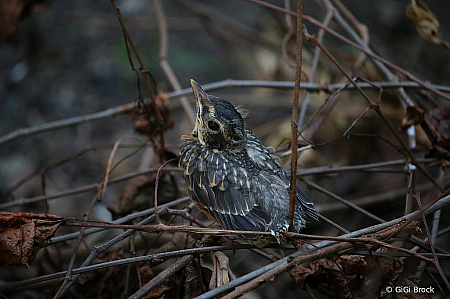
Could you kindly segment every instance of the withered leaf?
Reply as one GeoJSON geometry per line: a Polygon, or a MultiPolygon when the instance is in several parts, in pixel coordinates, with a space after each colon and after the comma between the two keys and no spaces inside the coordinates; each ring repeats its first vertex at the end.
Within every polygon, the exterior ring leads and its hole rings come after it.
{"type": "Polygon", "coordinates": [[[450,146],[450,108],[438,107],[425,112],[424,117],[425,115],[425,122],[428,127],[433,135],[435,139],[435,144],[436,144],[445,148],[450,146]]]}
{"type": "MultiPolygon", "coordinates": [[[[335,260],[324,258],[318,260],[311,263],[308,268],[297,266],[289,270],[289,274],[295,283],[304,289],[308,286],[312,289],[325,289],[336,295],[335,298],[378,298],[380,290],[385,289],[386,285],[398,277],[399,273],[403,272],[403,264],[400,259],[388,257],[387,258],[379,257],[375,259],[369,256],[349,255],[343,255],[335,260]]],[[[376,251],[382,251],[386,249],[381,248],[376,251]]]]}
{"type": "Polygon", "coordinates": [[[418,108],[414,107],[408,107],[406,115],[402,121],[402,128],[405,129],[412,125],[416,125],[420,124],[423,130],[426,134],[429,141],[431,143],[429,157],[438,157],[444,159],[443,164],[448,165],[450,158],[450,108],[444,107],[437,107],[425,112],[418,108]]]}
{"type": "Polygon", "coordinates": [[[230,270],[229,263],[229,259],[223,252],[217,251],[212,254],[213,266],[214,264],[211,280],[209,285],[209,289],[214,289],[230,282],[231,280],[230,270]]]}
{"type": "Polygon", "coordinates": [[[52,237],[65,218],[49,214],[40,214],[16,212],[8,212],[0,211],[0,265],[24,265],[28,267],[46,240],[52,237]]]}
{"type": "Polygon", "coordinates": [[[405,130],[409,127],[413,125],[418,125],[422,123],[424,119],[424,112],[420,109],[416,107],[412,107],[411,106],[407,107],[406,115],[403,117],[402,122],[402,128],[405,130]]]}
{"type": "Polygon", "coordinates": [[[336,297],[341,299],[352,298],[352,295],[348,279],[336,262],[325,258],[322,258],[309,264],[309,269],[297,266],[289,271],[291,277],[298,286],[304,288],[306,283],[312,288],[318,288],[320,284],[325,284],[332,289],[332,291],[336,293],[336,297]]]}
{"type": "Polygon", "coordinates": [[[436,16],[428,7],[425,3],[420,0],[411,0],[411,2],[407,7],[406,11],[406,15],[413,21],[419,34],[425,39],[434,43],[439,44],[445,47],[448,52],[450,52],[450,45],[444,40],[442,38],[441,28],[438,20],[436,16]]]}
{"type": "Polygon", "coordinates": [[[410,5],[409,3],[406,10],[406,15],[413,21],[419,34],[425,39],[435,43],[440,43],[441,39],[441,30],[439,22],[436,16],[428,7],[425,3],[419,0],[412,0],[410,5]]]}
{"type": "Polygon", "coordinates": [[[162,118],[162,124],[157,124],[157,119],[152,110],[152,107],[146,102],[138,101],[136,106],[131,115],[135,131],[139,133],[143,134],[151,138],[158,134],[161,129],[163,133],[164,132],[172,128],[174,124],[170,117],[169,98],[167,93],[160,93],[156,96],[155,103],[156,101],[156,106],[162,118]]]}

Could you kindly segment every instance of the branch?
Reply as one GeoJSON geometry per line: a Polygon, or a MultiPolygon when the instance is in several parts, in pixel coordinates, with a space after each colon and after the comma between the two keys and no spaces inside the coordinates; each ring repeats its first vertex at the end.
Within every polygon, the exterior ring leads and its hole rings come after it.
{"type": "MultiPolygon", "coordinates": [[[[334,241],[324,241],[311,245],[305,245],[305,248],[298,251],[277,261],[238,278],[227,284],[210,291],[199,296],[195,299],[210,299],[222,293],[229,291],[266,273],[267,272],[274,271],[268,276],[272,278],[280,272],[285,271],[288,267],[301,262],[307,262],[304,260],[294,259],[302,256],[309,252],[316,250],[316,253],[320,249],[336,244],[335,246],[327,251],[331,252],[341,251],[340,244],[346,244],[344,243],[337,243],[334,241]]],[[[416,211],[400,218],[391,221],[366,228],[341,236],[344,237],[356,237],[373,233],[394,226],[400,227],[401,222],[415,219],[420,216],[420,211],[416,211]]],[[[425,211],[425,215],[427,215],[450,204],[450,196],[446,196],[425,211]]],[[[318,258],[317,254],[311,260],[318,258]]],[[[311,258],[310,254],[307,258],[311,258]]]]}
{"type": "MultiPolygon", "coordinates": [[[[119,115],[130,113],[135,108],[135,102],[112,108],[109,108],[103,111],[91,114],[73,117],[34,126],[27,128],[19,129],[0,137],[0,146],[11,142],[20,138],[65,128],[71,127],[90,122],[108,118],[113,118],[119,115]]],[[[236,80],[228,79],[222,81],[201,85],[207,91],[215,90],[232,87],[251,88],[255,87],[264,88],[293,89],[295,85],[293,81],[270,81],[248,80],[236,80]]],[[[303,82],[300,86],[301,89],[317,92],[323,91],[329,93],[346,87],[346,83],[329,84],[311,83],[303,82]]],[[[399,87],[419,89],[424,89],[424,85],[416,82],[407,81],[405,82],[372,82],[385,89],[397,88],[399,87]]],[[[189,87],[178,91],[168,93],[169,98],[173,98],[191,94],[192,91],[189,87]]],[[[426,84],[426,89],[431,89],[444,92],[450,92],[450,87],[432,84],[426,84]]],[[[372,85],[364,82],[354,83],[362,89],[374,89],[372,85]]],[[[347,89],[354,89],[356,86],[348,86],[347,89]]]]}
{"type": "Polygon", "coordinates": [[[289,194],[290,195],[289,214],[289,231],[295,231],[294,226],[294,222],[295,208],[297,200],[297,190],[296,181],[297,179],[295,174],[297,170],[297,157],[298,125],[299,112],[298,109],[299,105],[300,87],[302,63],[302,29],[303,25],[302,20],[302,10],[303,0],[297,0],[297,30],[296,34],[297,44],[296,63],[295,82],[294,96],[292,108],[291,125],[291,135],[292,133],[291,148],[292,152],[291,159],[291,178],[289,194]]]}

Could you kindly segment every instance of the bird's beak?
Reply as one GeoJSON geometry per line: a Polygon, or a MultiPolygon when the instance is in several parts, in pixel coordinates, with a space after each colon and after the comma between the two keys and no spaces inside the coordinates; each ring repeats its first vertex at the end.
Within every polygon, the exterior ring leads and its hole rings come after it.
{"type": "Polygon", "coordinates": [[[196,98],[197,114],[197,118],[196,122],[201,124],[202,122],[202,117],[205,112],[204,110],[208,105],[209,102],[208,95],[198,83],[192,79],[190,80],[191,84],[195,98],[196,98]]]}

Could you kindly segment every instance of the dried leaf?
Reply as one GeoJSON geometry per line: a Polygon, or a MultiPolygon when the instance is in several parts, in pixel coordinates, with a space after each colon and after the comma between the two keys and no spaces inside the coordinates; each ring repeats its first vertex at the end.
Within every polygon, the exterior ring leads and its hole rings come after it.
{"type": "Polygon", "coordinates": [[[2,38],[8,42],[17,46],[19,42],[17,36],[17,29],[19,21],[29,15],[43,10],[51,4],[52,0],[4,0],[0,2],[0,33],[2,38]]]}
{"type": "Polygon", "coordinates": [[[340,258],[340,262],[342,265],[344,270],[347,275],[351,275],[355,274],[362,273],[367,266],[367,262],[365,260],[363,256],[355,255],[342,255],[340,258]]]}
{"type": "Polygon", "coordinates": [[[432,143],[446,148],[450,146],[450,108],[438,107],[425,112],[424,117],[425,115],[425,123],[433,135],[435,142],[432,143]]]}
{"type": "Polygon", "coordinates": [[[450,54],[450,44],[444,40],[442,38],[441,28],[438,20],[436,16],[428,7],[425,3],[420,0],[411,0],[411,4],[408,4],[406,11],[406,15],[413,21],[419,34],[425,39],[434,43],[439,44],[445,47],[450,54]]]}
{"type": "MultiPolygon", "coordinates": [[[[411,235],[414,235],[418,233],[421,233],[421,230],[418,221],[411,221],[410,223],[401,230],[394,235],[393,237],[400,239],[405,240],[405,241],[410,239],[411,235]]],[[[397,225],[401,225],[403,224],[399,224],[397,225]]]]}
{"type": "Polygon", "coordinates": [[[319,287],[319,284],[325,284],[336,294],[336,298],[342,299],[353,298],[348,279],[336,262],[325,258],[322,258],[309,264],[310,269],[301,268],[297,266],[290,270],[289,272],[294,282],[304,289],[305,285],[308,284],[311,288],[315,289],[319,287]]]}
{"type": "MultiPolygon", "coordinates": [[[[388,257],[377,257],[376,259],[369,256],[365,257],[357,255],[343,255],[335,261],[329,259],[323,258],[311,263],[308,268],[297,266],[291,269],[289,273],[294,282],[304,290],[307,284],[311,289],[325,289],[335,294],[337,298],[378,298],[382,290],[403,271],[403,264],[400,259],[388,257]]],[[[385,251],[385,248],[379,248],[377,252],[385,251]]]]}
{"type": "Polygon", "coordinates": [[[0,265],[24,265],[28,267],[45,241],[53,236],[59,226],[63,222],[64,218],[49,214],[41,214],[14,212],[16,213],[0,211],[0,265]]]}
{"type": "Polygon", "coordinates": [[[402,121],[402,127],[405,131],[409,126],[420,124],[423,130],[426,134],[430,143],[431,143],[429,157],[438,157],[444,159],[443,163],[448,166],[450,159],[450,108],[442,107],[437,107],[425,112],[415,107],[408,107],[406,115],[402,121]]]}
{"type": "Polygon", "coordinates": [[[411,4],[407,5],[406,14],[414,23],[418,32],[423,38],[432,42],[440,44],[441,42],[441,30],[439,22],[435,14],[432,12],[430,10],[426,4],[419,0],[412,0],[411,4]]]}
{"type": "Polygon", "coordinates": [[[421,125],[432,145],[429,153],[427,157],[438,157],[442,159],[443,166],[449,165],[450,161],[450,108],[438,107],[427,111],[424,114],[424,120],[421,125]]]}
{"type": "Polygon", "coordinates": [[[416,107],[412,107],[411,106],[407,107],[406,115],[403,117],[402,122],[402,129],[405,130],[409,127],[413,125],[418,125],[422,123],[424,119],[424,112],[420,109],[416,107]]]}
{"type": "Polygon", "coordinates": [[[137,105],[130,115],[132,119],[135,131],[139,133],[143,134],[151,138],[156,136],[161,129],[163,133],[164,132],[172,128],[174,124],[170,117],[169,98],[167,93],[160,93],[155,97],[156,105],[162,117],[163,122],[161,128],[159,128],[160,126],[157,122],[156,117],[152,111],[151,107],[146,103],[142,101],[137,102],[137,105]]]}
{"type": "Polygon", "coordinates": [[[209,289],[214,289],[218,287],[226,284],[231,281],[231,271],[229,265],[229,259],[223,252],[217,251],[212,254],[213,265],[213,271],[211,279],[209,286],[209,289]]]}

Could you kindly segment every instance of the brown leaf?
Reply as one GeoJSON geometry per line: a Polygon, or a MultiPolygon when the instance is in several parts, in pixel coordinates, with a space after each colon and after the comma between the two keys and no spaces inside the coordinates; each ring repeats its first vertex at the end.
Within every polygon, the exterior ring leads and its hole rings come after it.
{"type": "Polygon", "coordinates": [[[20,20],[29,15],[43,10],[51,4],[52,0],[2,0],[0,3],[0,33],[3,39],[4,39],[8,42],[17,46],[18,44],[17,31],[17,27],[20,20]]]}
{"type": "MultiPolygon", "coordinates": [[[[405,240],[405,241],[410,239],[411,235],[415,235],[416,234],[421,233],[420,227],[418,221],[411,221],[410,223],[401,230],[394,235],[392,236],[399,239],[405,240]]],[[[399,224],[397,225],[401,225],[403,224],[399,224]]]]}
{"type": "MultiPolygon", "coordinates": [[[[403,264],[400,259],[388,257],[387,258],[381,257],[374,258],[370,256],[365,257],[357,255],[343,255],[334,261],[329,259],[323,258],[311,263],[308,268],[297,266],[289,270],[289,273],[294,282],[304,290],[307,284],[311,289],[317,289],[326,290],[336,294],[336,298],[378,298],[380,294],[392,280],[396,279],[403,270],[403,264]]],[[[383,247],[376,252],[385,251],[383,247]]]]}
{"type": "Polygon", "coordinates": [[[213,266],[213,271],[211,279],[209,286],[209,289],[214,289],[230,282],[231,280],[230,270],[229,263],[229,259],[223,252],[217,251],[212,254],[213,266]]]}
{"type": "Polygon", "coordinates": [[[65,218],[49,214],[41,214],[14,212],[16,213],[0,211],[0,265],[24,265],[28,267],[46,240],[52,237],[65,218]]]}
{"type": "Polygon", "coordinates": [[[351,298],[353,297],[348,279],[337,263],[331,260],[323,258],[309,264],[309,269],[298,266],[295,267],[289,271],[291,277],[297,285],[304,289],[307,283],[312,288],[319,288],[319,284],[324,284],[328,286],[327,288],[331,288],[332,292],[336,294],[336,298],[342,299],[347,298],[351,298]]]}
{"type": "Polygon", "coordinates": [[[450,108],[438,107],[425,112],[424,117],[425,115],[425,123],[433,135],[434,140],[433,144],[436,144],[445,148],[450,146],[450,108]]]}
{"type": "Polygon", "coordinates": [[[344,270],[347,275],[351,275],[359,273],[363,273],[367,264],[363,256],[355,255],[342,255],[340,258],[340,262],[342,265],[344,270]]]}
{"type": "Polygon", "coordinates": [[[296,266],[289,270],[290,278],[300,287],[304,290],[305,290],[305,282],[307,277],[313,273],[313,270],[309,268],[305,268],[300,266],[296,266]]]}
{"type": "Polygon", "coordinates": [[[403,117],[402,122],[402,126],[403,130],[405,130],[409,127],[413,125],[418,125],[422,123],[424,119],[424,112],[420,109],[416,107],[412,107],[410,106],[408,107],[407,108],[406,115],[403,117]]]}
{"type": "Polygon", "coordinates": [[[435,14],[432,12],[430,10],[426,4],[419,0],[412,0],[411,4],[407,5],[406,14],[414,23],[419,34],[425,39],[434,43],[440,44],[442,43],[441,36],[441,30],[439,22],[435,14]]]}
{"type": "Polygon", "coordinates": [[[139,133],[143,134],[151,138],[156,136],[161,129],[163,133],[164,132],[172,128],[174,124],[170,117],[169,98],[167,93],[159,93],[156,97],[156,105],[162,117],[163,122],[161,126],[157,123],[156,117],[152,111],[152,107],[151,107],[146,103],[142,101],[137,102],[136,108],[132,111],[131,116],[134,126],[135,131],[139,133]]]}
{"type": "Polygon", "coordinates": [[[402,120],[402,127],[405,131],[409,126],[420,124],[428,139],[431,144],[430,146],[430,151],[427,157],[438,157],[444,160],[443,165],[449,165],[450,157],[450,108],[442,107],[437,107],[425,112],[415,107],[408,107],[406,115],[402,120]]]}

